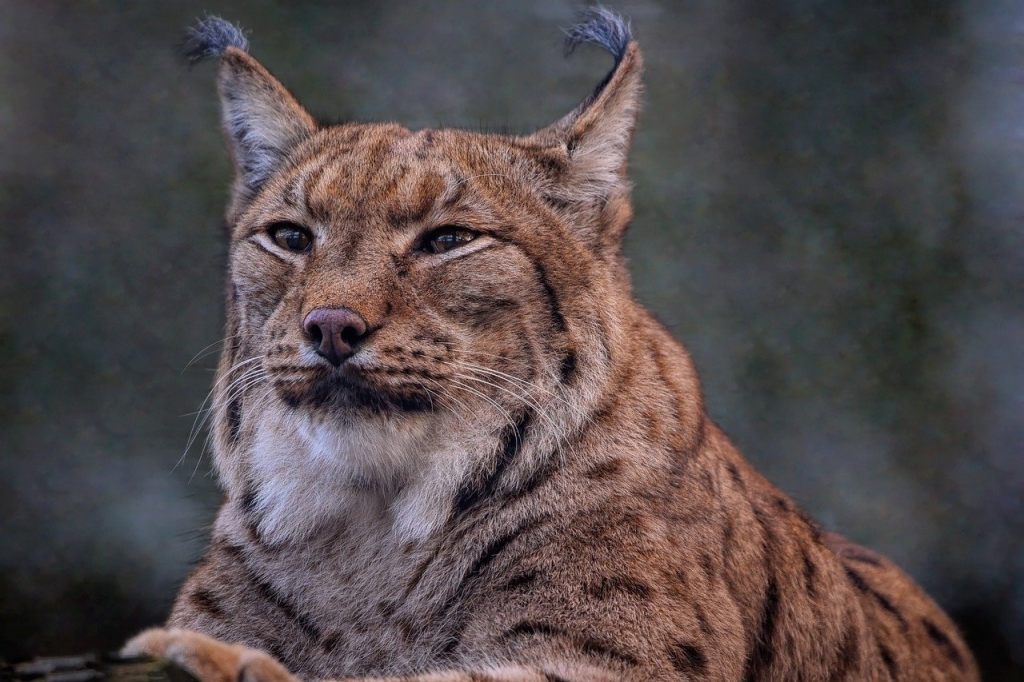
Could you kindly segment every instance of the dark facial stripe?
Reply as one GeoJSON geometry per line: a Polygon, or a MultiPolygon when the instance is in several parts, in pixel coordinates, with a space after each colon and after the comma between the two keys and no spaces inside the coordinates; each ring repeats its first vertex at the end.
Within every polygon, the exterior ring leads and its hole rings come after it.
{"type": "Polygon", "coordinates": [[[281,642],[274,640],[268,640],[264,638],[261,638],[265,649],[276,660],[283,663],[288,663],[289,658],[284,647],[281,642]]]}
{"type": "Polygon", "coordinates": [[[462,292],[457,301],[458,306],[470,305],[476,308],[481,308],[496,309],[504,311],[511,310],[518,307],[518,300],[515,299],[491,295],[483,296],[477,295],[471,292],[462,292]]]}
{"type": "Polygon", "coordinates": [[[493,496],[497,490],[502,478],[520,451],[532,418],[532,413],[528,411],[521,415],[517,423],[506,428],[502,435],[499,451],[490,473],[482,483],[478,483],[471,478],[465,482],[458,492],[454,501],[454,507],[456,514],[464,513],[482,501],[493,496]]]}
{"type": "Polygon", "coordinates": [[[466,179],[461,177],[456,176],[454,186],[449,195],[444,200],[442,204],[442,209],[449,209],[459,203],[465,194],[466,190],[466,179]]]}
{"type": "Polygon", "coordinates": [[[237,285],[231,284],[230,295],[231,304],[227,312],[227,337],[229,340],[225,347],[226,359],[225,365],[230,368],[235,366],[238,361],[241,350],[241,343],[239,321],[239,306],[240,296],[237,285]]]}
{"type": "MultiPolygon", "coordinates": [[[[369,192],[364,199],[365,204],[374,206],[378,205],[385,204],[392,198],[399,184],[405,177],[408,173],[409,169],[408,165],[404,164],[398,164],[386,178],[381,177],[385,169],[378,169],[377,178],[380,184],[369,192]]],[[[397,217],[402,215],[404,211],[399,210],[392,215],[397,217]]],[[[394,222],[398,222],[399,218],[394,222]]]]}
{"type": "Polygon", "coordinates": [[[293,208],[297,208],[299,200],[302,196],[299,187],[300,174],[296,173],[290,179],[285,190],[282,195],[282,198],[285,204],[293,208]]]}
{"type": "Polygon", "coordinates": [[[326,156],[319,159],[319,165],[307,175],[303,185],[303,196],[307,214],[315,221],[320,222],[325,222],[329,217],[327,213],[326,208],[322,203],[314,202],[313,190],[320,181],[327,169],[335,161],[333,157],[326,156]]]}
{"type": "Polygon", "coordinates": [[[499,297],[476,296],[472,294],[464,294],[459,298],[446,301],[442,304],[443,310],[455,319],[464,322],[475,330],[488,330],[502,324],[509,319],[510,312],[513,318],[518,317],[514,312],[519,306],[519,302],[514,299],[499,297]]]}
{"type": "Polygon", "coordinates": [[[699,560],[705,579],[708,583],[713,583],[717,573],[716,564],[711,555],[707,553],[702,553],[699,560]]]}
{"type": "Polygon", "coordinates": [[[416,193],[413,203],[399,211],[397,222],[408,222],[415,223],[423,220],[432,209],[438,197],[444,189],[444,182],[438,175],[430,174],[423,179],[416,189],[416,193]]]}
{"type": "Polygon", "coordinates": [[[362,166],[365,169],[358,178],[353,195],[360,196],[367,194],[371,183],[376,179],[377,173],[396,142],[396,137],[392,135],[380,135],[376,140],[369,142],[364,154],[362,166]]]}
{"type": "Polygon", "coordinates": [[[620,459],[611,459],[595,465],[583,474],[586,478],[593,480],[601,481],[616,477],[622,470],[624,466],[624,462],[620,459]]]}
{"type": "Polygon", "coordinates": [[[538,281],[546,296],[555,328],[558,333],[564,333],[567,327],[558,296],[554,289],[551,285],[545,270],[538,260],[530,259],[534,268],[538,281]]]}
{"type": "Polygon", "coordinates": [[[552,455],[547,458],[531,475],[521,486],[510,494],[509,499],[521,499],[527,497],[549,480],[559,469],[557,458],[552,455]]]}

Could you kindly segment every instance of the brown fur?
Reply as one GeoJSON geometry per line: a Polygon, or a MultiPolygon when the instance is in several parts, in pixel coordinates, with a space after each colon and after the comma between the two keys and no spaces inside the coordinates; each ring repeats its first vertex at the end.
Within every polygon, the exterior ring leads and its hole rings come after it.
{"type": "Polygon", "coordinates": [[[947,616],[893,563],[819,528],[747,463],[705,413],[697,375],[688,354],[633,298],[619,243],[631,216],[625,161],[640,94],[641,52],[631,41],[605,85],[577,110],[547,130],[520,137],[375,124],[317,127],[296,101],[248,53],[229,47],[221,60],[220,87],[239,176],[229,214],[231,234],[227,343],[214,393],[216,463],[226,494],[207,554],[180,592],[166,629],[144,632],[127,648],[177,659],[204,680],[327,678],[446,680],[975,680],[978,676],[970,653],[947,616]],[[318,307],[349,307],[364,317],[371,331],[358,353],[336,370],[315,356],[301,326],[306,313],[318,307]],[[425,232],[448,223],[468,227],[482,236],[442,256],[416,250],[425,232]],[[285,221],[309,228],[315,239],[309,254],[283,251],[267,235],[268,226],[285,221]],[[274,163],[270,176],[246,171],[274,163]]]}

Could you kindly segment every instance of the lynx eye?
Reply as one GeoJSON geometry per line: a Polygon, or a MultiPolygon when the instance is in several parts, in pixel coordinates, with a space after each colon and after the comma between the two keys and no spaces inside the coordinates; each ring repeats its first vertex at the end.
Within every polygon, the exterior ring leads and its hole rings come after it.
{"type": "Polygon", "coordinates": [[[268,231],[271,237],[278,246],[283,249],[295,252],[305,252],[309,250],[313,238],[307,229],[292,223],[278,223],[269,227],[268,231]]]}
{"type": "Polygon", "coordinates": [[[477,239],[478,233],[463,227],[449,225],[437,228],[426,235],[421,244],[420,249],[430,254],[439,254],[449,251],[477,239]]]}

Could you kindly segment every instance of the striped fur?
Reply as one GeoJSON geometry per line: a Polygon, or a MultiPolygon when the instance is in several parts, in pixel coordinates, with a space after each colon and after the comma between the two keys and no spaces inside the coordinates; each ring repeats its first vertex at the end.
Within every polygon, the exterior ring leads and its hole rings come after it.
{"type": "Polygon", "coordinates": [[[241,34],[215,21],[193,35],[194,54],[219,56],[225,127],[239,173],[228,214],[231,231],[227,341],[214,391],[216,465],[226,493],[208,552],[182,589],[166,627],[137,636],[127,650],[171,657],[204,680],[384,679],[399,680],[975,680],[973,657],[947,616],[890,561],[817,528],[791,501],[751,468],[705,413],[698,377],[687,353],[633,298],[619,243],[632,215],[625,166],[640,94],[641,55],[626,23],[606,10],[594,10],[569,39],[602,44],[614,54],[615,67],[590,97],[562,120],[532,135],[515,137],[443,129],[413,132],[389,123],[320,127],[245,49],[241,34]],[[301,322],[312,308],[342,306],[358,311],[371,330],[356,354],[336,370],[315,353],[301,322]],[[444,254],[423,251],[423,240],[443,224],[472,229],[478,237],[444,254]],[[303,227],[314,240],[308,253],[283,250],[267,231],[283,222],[303,227]]]}

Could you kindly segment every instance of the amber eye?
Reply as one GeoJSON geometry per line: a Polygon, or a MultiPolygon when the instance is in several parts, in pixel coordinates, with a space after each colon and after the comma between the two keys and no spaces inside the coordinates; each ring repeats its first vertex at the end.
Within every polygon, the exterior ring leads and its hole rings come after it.
{"type": "Polygon", "coordinates": [[[463,227],[453,226],[443,226],[428,233],[423,240],[420,249],[428,253],[438,254],[446,252],[472,241],[477,237],[478,233],[463,227]]]}
{"type": "Polygon", "coordinates": [[[304,252],[309,250],[312,241],[312,237],[310,233],[307,229],[295,224],[289,223],[278,223],[271,226],[268,230],[269,234],[278,246],[283,249],[295,252],[304,252]]]}

